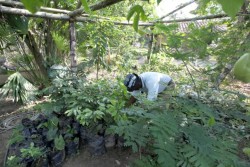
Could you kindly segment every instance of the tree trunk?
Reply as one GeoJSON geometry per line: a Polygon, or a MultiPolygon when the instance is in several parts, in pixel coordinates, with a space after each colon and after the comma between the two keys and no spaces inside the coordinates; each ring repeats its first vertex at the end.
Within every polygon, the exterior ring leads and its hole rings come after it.
{"type": "Polygon", "coordinates": [[[33,32],[30,30],[29,30],[25,37],[25,42],[29,49],[33,55],[36,62],[42,74],[45,79],[48,79],[48,76],[47,71],[44,65],[44,61],[45,62],[43,57],[40,51],[39,50],[37,43],[35,40],[33,32]]]}
{"type": "Polygon", "coordinates": [[[148,45],[148,49],[147,60],[149,64],[150,62],[152,51],[153,45],[154,35],[152,32],[150,35],[150,40],[148,45]]]}
{"type": "Polygon", "coordinates": [[[100,65],[100,60],[98,56],[97,64],[97,68],[96,79],[98,80],[99,79],[99,75],[100,65]]]}
{"type": "MultiPolygon", "coordinates": [[[[45,55],[47,59],[47,62],[51,62],[51,56],[56,56],[52,54],[53,46],[53,41],[51,33],[51,29],[52,25],[51,24],[51,20],[50,19],[46,20],[47,24],[43,25],[46,26],[44,34],[45,46],[45,55]]],[[[51,63],[50,65],[52,65],[51,63]]]]}

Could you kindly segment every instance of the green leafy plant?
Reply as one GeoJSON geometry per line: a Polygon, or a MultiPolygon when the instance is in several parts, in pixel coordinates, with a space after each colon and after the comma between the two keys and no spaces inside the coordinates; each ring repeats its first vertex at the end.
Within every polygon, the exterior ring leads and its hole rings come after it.
{"type": "Polygon", "coordinates": [[[13,166],[18,167],[24,167],[25,165],[20,164],[20,158],[16,156],[12,156],[8,157],[6,164],[6,167],[15,167],[13,166]]]}
{"type": "Polygon", "coordinates": [[[31,142],[29,147],[27,148],[23,148],[19,151],[21,151],[21,156],[24,157],[30,157],[34,159],[36,159],[43,155],[44,151],[43,152],[43,148],[35,147],[33,142],[31,142]]]}
{"type": "Polygon", "coordinates": [[[243,151],[249,158],[250,156],[250,148],[246,147],[244,149],[243,147],[243,151]]]}
{"type": "Polygon", "coordinates": [[[36,0],[32,1],[26,0],[21,0],[25,7],[27,9],[31,12],[33,13],[37,12],[40,8],[42,6],[43,2],[42,0],[36,0]]]}
{"type": "Polygon", "coordinates": [[[244,0],[228,0],[230,1],[224,0],[218,0],[216,1],[222,5],[222,9],[231,17],[234,18],[239,11],[242,6],[244,2],[244,0]]]}
{"type": "Polygon", "coordinates": [[[77,80],[63,79],[57,78],[52,81],[53,85],[45,89],[44,91],[46,94],[50,94],[50,101],[40,104],[36,108],[48,113],[56,112],[59,114],[65,114],[68,116],[74,116],[80,123],[84,125],[88,125],[97,121],[104,118],[108,122],[112,122],[120,116],[119,112],[116,112],[125,106],[125,101],[128,97],[126,89],[121,80],[112,83],[107,80],[100,80],[94,83],[81,80],[77,80]]]}
{"type": "Polygon", "coordinates": [[[62,136],[62,135],[59,136],[54,139],[55,148],[58,150],[64,150],[65,146],[65,142],[62,136]]]}
{"type": "Polygon", "coordinates": [[[14,98],[14,102],[26,103],[31,96],[32,95],[30,91],[30,90],[34,89],[33,85],[27,80],[18,72],[16,72],[8,77],[8,79],[4,85],[0,90],[1,95],[2,94],[1,98],[4,98],[10,95],[10,96],[14,98]]]}
{"type": "MultiPolygon", "coordinates": [[[[154,107],[149,104],[149,107],[141,101],[143,107],[129,108],[125,111],[121,112],[126,115],[117,120],[116,125],[112,125],[109,129],[111,132],[116,133],[124,137],[125,141],[125,145],[132,147],[134,151],[139,151],[141,146],[145,150],[151,153],[152,157],[144,157],[140,160],[137,160],[135,164],[142,164],[145,166],[222,166],[238,166],[240,161],[237,156],[237,150],[236,145],[237,139],[232,140],[231,136],[243,135],[231,131],[226,122],[220,121],[220,123],[215,122],[215,120],[221,120],[216,111],[212,106],[183,98],[173,98],[166,104],[157,101],[154,105],[159,107],[154,107]]],[[[240,120],[241,118],[240,113],[234,118],[240,120]]]]}
{"type": "Polygon", "coordinates": [[[236,78],[244,82],[249,83],[250,81],[250,53],[246,53],[235,63],[233,71],[236,78]]]}
{"type": "Polygon", "coordinates": [[[24,141],[25,138],[24,137],[20,132],[22,129],[21,125],[19,128],[19,126],[15,128],[12,133],[10,140],[9,139],[8,144],[9,146],[14,144],[19,143],[23,141],[24,141]]]}
{"type": "Polygon", "coordinates": [[[119,121],[117,124],[117,126],[113,125],[111,125],[109,131],[113,133],[120,135],[118,136],[123,136],[125,141],[125,146],[131,146],[131,147],[134,152],[138,152],[141,148],[141,147],[145,147],[148,142],[149,139],[148,136],[147,126],[144,121],[139,121],[135,123],[127,120],[128,121],[119,121]]]}
{"type": "Polygon", "coordinates": [[[152,157],[148,156],[143,157],[145,156],[143,156],[140,160],[135,160],[132,164],[134,165],[132,166],[139,167],[157,167],[158,165],[157,164],[152,157]]]}
{"type": "Polygon", "coordinates": [[[89,7],[88,2],[85,0],[81,0],[83,6],[85,11],[88,13],[92,12],[91,11],[89,7]]]}
{"type": "Polygon", "coordinates": [[[28,54],[23,54],[23,55],[12,58],[12,61],[20,67],[19,70],[20,71],[24,71],[26,75],[26,77],[33,85],[38,86],[44,85],[44,86],[49,84],[49,82],[47,78],[43,76],[43,75],[39,69],[39,67],[33,56],[28,54]]]}
{"type": "Polygon", "coordinates": [[[59,34],[55,32],[51,34],[53,35],[52,36],[55,43],[58,49],[62,51],[68,51],[69,50],[68,45],[67,41],[68,42],[65,38],[66,37],[64,37],[59,34]]]}
{"type": "Polygon", "coordinates": [[[46,135],[47,140],[50,141],[54,140],[57,135],[58,130],[58,126],[59,120],[56,116],[51,116],[53,115],[49,114],[51,117],[51,119],[47,122],[43,123],[42,127],[43,126],[45,126],[48,130],[47,134],[46,135]]]}
{"type": "Polygon", "coordinates": [[[148,18],[147,17],[145,14],[145,11],[144,11],[142,6],[138,5],[136,5],[132,7],[131,8],[128,13],[127,18],[128,22],[130,20],[133,15],[136,15],[134,16],[133,27],[136,32],[138,31],[139,18],[140,19],[144,21],[148,18]]]}
{"type": "Polygon", "coordinates": [[[18,34],[27,34],[28,32],[28,25],[29,19],[28,21],[27,17],[20,16],[14,15],[5,15],[6,19],[6,21],[11,28],[12,29],[18,34]]]}

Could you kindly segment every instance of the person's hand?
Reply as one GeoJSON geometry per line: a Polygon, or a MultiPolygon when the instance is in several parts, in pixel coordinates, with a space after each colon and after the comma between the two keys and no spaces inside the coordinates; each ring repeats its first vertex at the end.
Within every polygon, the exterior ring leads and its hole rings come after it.
{"type": "Polygon", "coordinates": [[[131,106],[132,105],[136,102],[136,98],[132,96],[131,96],[129,100],[125,105],[126,108],[131,106]]]}

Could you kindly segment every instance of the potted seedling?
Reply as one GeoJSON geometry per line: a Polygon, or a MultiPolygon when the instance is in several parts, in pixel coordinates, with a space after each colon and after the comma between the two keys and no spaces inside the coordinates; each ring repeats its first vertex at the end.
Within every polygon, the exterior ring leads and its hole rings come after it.
{"type": "Polygon", "coordinates": [[[64,137],[65,143],[65,147],[66,155],[69,155],[77,153],[77,151],[79,147],[79,139],[77,136],[76,138],[77,134],[76,135],[75,131],[69,124],[66,129],[64,137]],[[78,141],[74,139],[77,138],[78,138],[78,141]],[[75,142],[76,141],[78,142],[75,142]]]}
{"type": "Polygon", "coordinates": [[[14,129],[10,139],[8,142],[8,147],[6,155],[6,157],[5,161],[7,162],[8,160],[12,161],[13,161],[17,158],[19,158],[21,157],[20,149],[24,146],[25,139],[21,131],[23,130],[23,126],[19,125],[21,126],[18,126],[14,129]],[[9,159],[11,157],[13,158],[9,159]],[[8,157],[8,159],[6,158],[8,157]],[[15,158],[13,157],[17,157],[15,158]]]}
{"type": "Polygon", "coordinates": [[[6,167],[25,167],[25,165],[20,163],[21,162],[21,158],[16,156],[9,156],[6,163],[6,167]]]}
{"type": "Polygon", "coordinates": [[[50,156],[52,166],[58,166],[62,164],[65,158],[65,142],[62,136],[63,135],[60,135],[54,139],[54,147],[52,149],[50,156]]]}
{"type": "Polygon", "coordinates": [[[19,151],[21,151],[21,157],[23,158],[22,163],[25,164],[27,165],[25,166],[37,166],[36,164],[38,161],[44,154],[45,153],[44,148],[36,147],[35,146],[33,142],[31,142],[29,147],[27,148],[23,148],[19,151]]]}
{"type": "Polygon", "coordinates": [[[79,148],[79,137],[73,137],[75,138],[70,138],[70,140],[65,141],[65,142],[66,146],[65,144],[66,155],[69,155],[76,154],[79,148]]]}
{"type": "Polygon", "coordinates": [[[92,137],[88,142],[88,150],[90,153],[90,154],[95,156],[102,155],[107,152],[105,145],[105,141],[103,136],[96,135],[92,137]]]}

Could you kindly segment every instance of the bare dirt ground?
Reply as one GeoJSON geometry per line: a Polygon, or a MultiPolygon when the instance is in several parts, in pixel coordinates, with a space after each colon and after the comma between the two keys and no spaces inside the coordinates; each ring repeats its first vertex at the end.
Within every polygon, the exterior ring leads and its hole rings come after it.
{"type": "Polygon", "coordinates": [[[64,167],[129,167],[131,162],[136,158],[138,158],[138,155],[132,153],[132,152],[130,149],[126,150],[121,150],[117,148],[113,148],[115,149],[108,149],[106,154],[96,157],[91,157],[87,150],[80,150],[79,154],[71,157],[67,159],[66,160],[63,166],[64,167]]]}
{"type": "MultiPolygon", "coordinates": [[[[64,163],[62,167],[129,167],[131,163],[134,159],[138,157],[138,155],[133,153],[130,149],[121,150],[120,148],[111,148],[109,149],[108,149],[106,154],[99,156],[91,156],[87,150],[88,149],[81,149],[77,154],[67,158],[64,163]]],[[[21,112],[17,110],[22,106],[15,104],[9,100],[0,100],[0,123],[1,125],[5,119],[12,117],[17,113],[21,112]]],[[[0,167],[4,167],[5,154],[6,154],[8,142],[12,133],[12,129],[7,130],[3,129],[0,125],[0,167]]],[[[21,118],[17,118],[17,120],[15,120],[15,124],[21,123],[20,122],[21,118]]]]}
{"type": "MultiPolygon", "coordinates": [[[[10,136],[12,132],[12,130],[8,130],[2,129],[2,128],[1,124],[0,125],[0,158],[0,166],[2,167],[4,163],[5,153],[6,153],[8,141],[10,136]]],[[[5,100],[7,101],[0,100],[0,123],[4,120],[9,117],[8,113],[15,112],[21,106],[17,104],[15,104],[9,100],[5,100]]]]}

